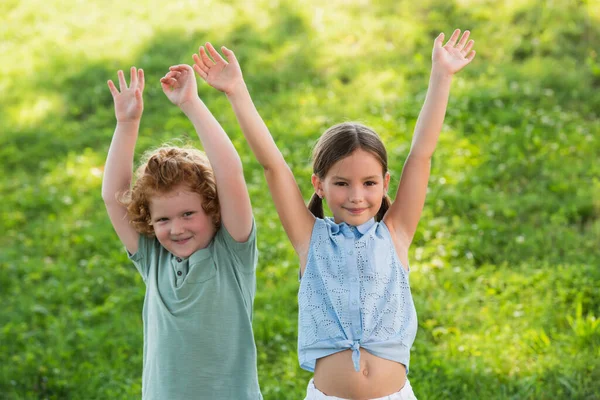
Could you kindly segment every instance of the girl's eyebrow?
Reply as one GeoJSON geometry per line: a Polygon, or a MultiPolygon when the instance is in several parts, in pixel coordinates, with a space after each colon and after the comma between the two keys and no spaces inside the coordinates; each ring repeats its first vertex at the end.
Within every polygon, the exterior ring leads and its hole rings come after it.
{"type": "MultiPolygon", "coordinates": [[[[373,180],[379,178],[379,176],[375,175],[373,175],[371,176],[359,178],[362,180],[373,180]]],[[[337,180],[341,180],[348,181],[348,179],[346,178],[335,175],[331,177],[333,178],[331,179],[337,180]]]]}

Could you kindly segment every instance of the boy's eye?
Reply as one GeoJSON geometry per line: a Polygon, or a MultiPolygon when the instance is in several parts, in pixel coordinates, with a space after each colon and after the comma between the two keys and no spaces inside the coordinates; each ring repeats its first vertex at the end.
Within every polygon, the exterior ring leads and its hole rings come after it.
{"type": "Polygon", "coordinates": [[[377,184],[377,182],[372,181],[369,181],[365,182],[365,185],[369,186],[373,186],[377,184]]]}
{"type": "Polygon", "coordinates": [[[339,186],[345,186],[346,184],[346,182],[338,181],[340,182],[335,182],[334,185],[339,186]]]}

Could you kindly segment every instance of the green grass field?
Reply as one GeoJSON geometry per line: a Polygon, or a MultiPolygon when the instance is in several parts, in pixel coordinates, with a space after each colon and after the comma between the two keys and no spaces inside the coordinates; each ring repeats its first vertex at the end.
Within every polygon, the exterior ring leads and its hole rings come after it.
{"type": "MultiPolygon", "coordinates": [[[[432,41],[439,32],[470,28],[478,54],[472,65],[455,77],[444,130],[434,158],[427,202],[411,252],[411,284],[419,318],[419,329],[412,353],[410,379],[418,399],[599,399],[600,395],[600,2],[593,0],[463,0],[251,1],[114,1],[4,0],[0,5],[0,173],[0,399],[136,399],[141,395],[143,282],[128,259],[106,215],[100,193],[104,162],[115,124],[112,100],[105,82],[133,64],[146,70],[145,110],[136,154],[174,138],[197,141],[191,123],[161,92],[159,81],[171,64],[192,63],[191,56],[206,40],[235,50],[258,107],[297,178],[306,198],[311,196],[309,151],[324,128],[343,120],[358,120],[378,130],[388,148],[394,190],[409,148],[412,131],[427,88],[432,41]]],[[[299,368],[296,353],[298,262],[278,221],[261,169],[250,154],[225,96],[200,81],[200,95],[230,135],[243,160],[258,227],[260,256],[254,322],[261,389],[266,400],[302,399],[310,374],[299,368]]]]}

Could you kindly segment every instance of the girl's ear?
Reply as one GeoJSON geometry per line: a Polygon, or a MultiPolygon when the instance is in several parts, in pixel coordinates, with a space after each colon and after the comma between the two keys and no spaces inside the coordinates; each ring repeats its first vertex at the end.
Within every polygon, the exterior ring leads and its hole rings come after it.
{"type": "Polygon", "coordinates": [[[322,181],[314,174],[312,174],[311,179],[311,181],[315,192],[321,199],[323,196],[322,181]]]}
{"type": "Polygon", "coordinates": [[[386,173],[384,177],[383,188],[384,186],[384,195],[387,195],[388,189],[389,188],[390,174],[391,173],[387,172],[386,173]]]}

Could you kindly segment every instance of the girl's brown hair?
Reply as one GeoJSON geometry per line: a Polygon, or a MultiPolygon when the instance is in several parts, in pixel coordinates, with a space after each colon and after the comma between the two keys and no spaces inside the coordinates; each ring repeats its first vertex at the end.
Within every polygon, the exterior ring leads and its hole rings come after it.
{"type": "Polygon", "coordinates": [[[203,202],[202,206],[205,212],[210,215],[214,226],[217,230],[220,225],[220,210],[213,170],[205,153],[195,148],[164,146],[144,154],[142,161],[135,174],[135,182],[132,188],[121,196],[120,202],[127,207],[128,216],[136,232],[150,236],[154,236],[154,230],[151,224],[151,218],[149,205],[152,196],[165,194],[177,186],[182,185],[191,191],[202,196],[203,202]]]}
{"type": "MultiPolygon", "coordinates": [[[[387,153],[383,143],[377,134],[371,129],[357,122],[345,122],[333,126],[326,130],[317,142],[313,150],[312,161],[313,159],[313,172],[320,180],[324,179],[330,168],[338,161],[350,155],[355,151],[359,149],[369,152],[378,160],[382,167],[383,176],[388,172],[387,157],[387,153]]],[[[322,200],[315,192],[309,202],[308,208],[316,218],[324,218],[324,214],[322,200]]],[[[381,221],[391,204],[391,200],[386,194],[383,198],[381,206],[376,216],[376,221],[381,221]]]]}

